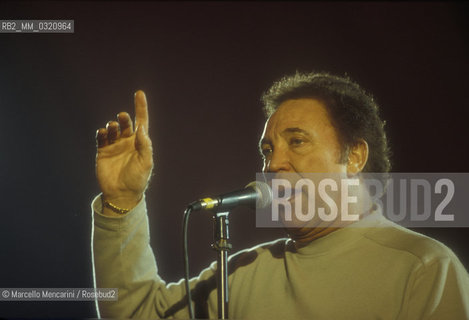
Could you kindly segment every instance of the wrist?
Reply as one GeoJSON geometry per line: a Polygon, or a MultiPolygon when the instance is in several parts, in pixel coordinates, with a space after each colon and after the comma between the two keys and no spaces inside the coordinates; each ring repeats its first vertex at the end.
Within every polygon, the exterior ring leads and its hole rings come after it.
{"type": "Polygon", "coordinates": [[[125,196],[110,196],[103,193],[101,196],[103,212],[102,214],[115,216],[116,215],[121,215],[125,214],[131,210],[136,207],[141,200],[143,196],[143,194],[138,195],[134,196],[133,195],[125,196]]]}

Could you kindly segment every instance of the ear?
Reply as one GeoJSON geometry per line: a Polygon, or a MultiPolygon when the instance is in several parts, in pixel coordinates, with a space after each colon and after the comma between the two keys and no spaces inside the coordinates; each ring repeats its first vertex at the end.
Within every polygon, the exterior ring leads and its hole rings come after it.
{"type": "Polygon", "coordinates": [[[368,155],[369,151],[367,142],[361,138],[354,146],[349,149],[348,159],[347,166],[347,174],[353,175],[357,174],[362,171],[366,164],[368,159],[368,155]]]}

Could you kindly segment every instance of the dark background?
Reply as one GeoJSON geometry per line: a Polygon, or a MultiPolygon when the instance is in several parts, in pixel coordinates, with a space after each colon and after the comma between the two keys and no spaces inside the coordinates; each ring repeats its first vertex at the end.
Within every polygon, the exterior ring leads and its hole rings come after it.
{"type": "MultiPolygon", "coordinates": [[[[466,172],[469,159],[467,136],[468,120],[467,3],[388,3],[180,2],[0,2],[0,19],[75,19],[75,34],[0,34],[0,287],[92,287],[90,245],[91,225],[90,202],[99,191],[94,175],[95,131],[122,110],[133,112],[133,93],[138,89],[145,90],[149,101],[150,135],[154,142],[156,166],[152,182],[147,194],[153,250],[157,256],[161,276],[168,281],[177,281],[182,275],[181,230],[182,211],[186,204],[201,197],[238,189],[253,179],[262,166],[256,145],[264,122],[259,97],[277,78],[297,71],[323,71],[350,76],[375,96],[382,109],[393,151],[393,172],[466,172]]],[[[0,317],[96,317],[92,302],[2,302],[0,317]]],[[[191,274],[197,274],[216,257],[210,247],[212,232],[210,216],[201,214],[191,218],[190,241],[191,274]]],[[[231,218],[232,241],[235,251],[284,235],[280,230],[256,229],[253,212],[236,209],[231,218]]],[[[442,241],[455,251],[467,268],[469,264],[467,228],[419,230],[442,241]]]]}

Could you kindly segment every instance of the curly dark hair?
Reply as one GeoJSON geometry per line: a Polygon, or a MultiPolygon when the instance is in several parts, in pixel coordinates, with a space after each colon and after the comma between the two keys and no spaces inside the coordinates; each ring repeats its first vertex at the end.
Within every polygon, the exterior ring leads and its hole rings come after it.
{"type": "Polygon", "coordinates": [[[372,96],[367,93],[356,83],[349,78],[336,76],[325,73],[297,73],[291,76],[287,76],[274,83],[270,89],[264,93],[261,99],[264,104],[264,112],[267,118],[271,116],[282,103],[288,100],[306,98],[316,99],[322,102],[325,106],[331,119],[331,123],[337,131],[341,150],[340,163],[346,163],[349,148],[356,145],[361,138],[366,141],[369,147],[369,156],[363,172],[379,172],[384,173],[389,172],[391,165],[389,158],[390,153],[384,128],[385,124],[379,116],[379,108],[372,96]]]}

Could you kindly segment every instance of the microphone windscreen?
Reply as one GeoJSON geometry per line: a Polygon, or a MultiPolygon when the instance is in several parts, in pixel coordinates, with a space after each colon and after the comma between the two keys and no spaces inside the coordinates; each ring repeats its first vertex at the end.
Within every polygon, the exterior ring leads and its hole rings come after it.
{"type": "Polygon", "coordinates": [[[267,183],[260,181],[254,181],[250,183],[244,188],[253,188],[257,193],[258,194],[256,202],[256,207],[257,209],[261,209],[265,208],[271,204],[272,200],[272,192],[271,188],[267,183]]]}

